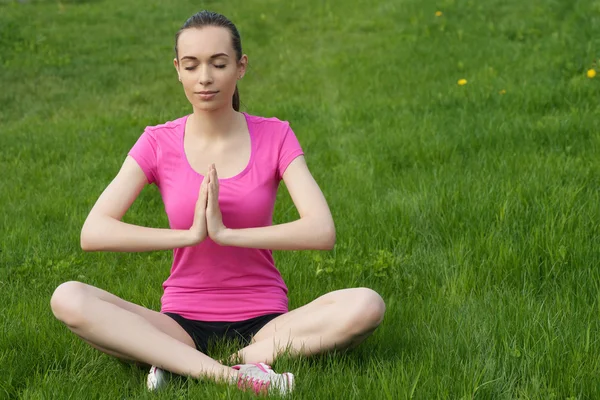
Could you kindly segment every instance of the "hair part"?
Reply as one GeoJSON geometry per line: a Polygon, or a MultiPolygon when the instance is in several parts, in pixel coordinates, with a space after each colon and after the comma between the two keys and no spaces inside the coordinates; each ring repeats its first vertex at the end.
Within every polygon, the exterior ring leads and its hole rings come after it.
{"type": "MultiPolygon", "coordinates": [[[[231,35],[233,48],[236,54],[236,60],[239,64],[242,56],[242,48],[240,35],[235,25],[231,21],[221,14],[210,11],[204,10],[195,14],[188,18],[181,28],[177,32],[175,36],[175,51],[177,60],[179,61],[178,52],[178,39],[180,35],[184,30],[192,28],[200,28],[208,26],[222,27],[228,29],[231,35]]],[[[236,83],[235,91],[232,100],[232,106],[235,111],[239,111],[240,106],[239,91],[236,83]]]]}

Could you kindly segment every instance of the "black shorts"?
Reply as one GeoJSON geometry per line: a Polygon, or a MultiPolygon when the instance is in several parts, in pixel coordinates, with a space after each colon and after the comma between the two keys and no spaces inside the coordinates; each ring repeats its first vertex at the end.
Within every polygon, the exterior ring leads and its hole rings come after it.
{"type": "Polygon", "coordinates": [[[242,321],[232,322],[225,322],[199,321],[187,319],[175,313],[167,312],[165,314],[173,319],[188,333],[195,343],[196,349],[205,354],[207,354],[209,342],[222,339],[233,340],[238,340],[244,347],[250,344],[253,336],[264,326],[273,319],[282,314],[278,313],[269,314],[242,321]]]}

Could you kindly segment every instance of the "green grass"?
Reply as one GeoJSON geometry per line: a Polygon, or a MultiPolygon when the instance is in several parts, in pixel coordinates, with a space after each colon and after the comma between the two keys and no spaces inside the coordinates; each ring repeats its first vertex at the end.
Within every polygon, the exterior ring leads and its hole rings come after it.
{"type": "MultiPolygon", "coordinates": [[[[203,7],[221,12],[236,22],[252,67],[240,85],[243,110],[290,121],[306,153],[308,164],[328,200],[337,225],[337,245],[333,252],[275,252],[276,261],[290,289],[290,308],[296,308],[331,290],[364,285],[380,292],[387,304],[386,319],[374,335],[352,353],[304,359],[279,359],[274,369],[289,369],[297,375],[296,398],[376,399],[593,399],[600,398],[600,272],[600,184],[599,77],[588,79],[586,73],[600,57],[600,3],[596,0],[383,0],[227,1],[26,1],[0,0],[0,258],[0,398],[253,398],[248,394],[211,383],[184,379],[159,396],[144,392],[145,371],[121,363],[87,346],[53,317],[48,303],[53,290],[62,282],[75,279],[106,289],[125,299],[156,310],[171,261],[171,252],[127,254],[81,252],[78,235],[85,217],[145,127],[176,118],[191,111],[172,66],[173,35],[186,18],[203,7]]],[[[127,221],[147,226],[168,226],[157,189],[147,188],[126,216],[127,221]]],[[[298,217],[283,185],[274,214],[278,224],[298,217]]]]}

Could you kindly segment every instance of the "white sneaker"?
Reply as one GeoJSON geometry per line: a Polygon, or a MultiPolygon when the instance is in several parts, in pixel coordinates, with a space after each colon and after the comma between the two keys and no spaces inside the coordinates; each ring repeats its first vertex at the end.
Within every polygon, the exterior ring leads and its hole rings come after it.
{"type": "MultiPolygon", "coordinates": [[[[288,372],[280,374],[275,373],[269,365],[262,363],[246,364],[236,365],[231,368],[238,370],[237,386],[242,390],[251,389],[257,394],[271,393],[276,392],[283,395],[290,393],[293,389],[294,385],[294,375],[288,372]]],[[[155,366],[152,366],[147,377],[147,387],[149,391],[156,391],[168,385],[170,378],[170,373],[155,366]]]]}
{"type": "Polygon", "coordinates": [[[251,389],[257,394],[265,394],[275,392],[284,395],[289,393],[293,390],[294,382],[294,375],[288,372],[280,374],[274,372],[269,365],[262,363],[246,364],[236,365],[231,367],[239,371],[237,386],[241,389],[251,389]]]}
{"type": "Polygon", "coordinates": [[[155,366],[152,366],[149,373],[147,377],[147,386],[148,390],[153,391],[160,389],[166,386],[169,381],[170,373],[155,366]]]}

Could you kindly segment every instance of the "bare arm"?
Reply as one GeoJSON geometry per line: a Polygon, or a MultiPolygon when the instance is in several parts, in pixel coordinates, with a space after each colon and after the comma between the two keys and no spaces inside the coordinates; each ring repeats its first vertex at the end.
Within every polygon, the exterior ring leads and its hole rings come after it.
{"type": "Polygon", "coordinates": [[[193,245],[199,239],[188,230],[177,230],[143,227],[122,222],[121,219],[147,183],[147,178],[137,163],[132,157],[128,156],[124,162],[118,174],[99,197],[89,214],[83,226],[81,233],[81,246],[84,251],[99,251],[138,252],[171,249],[193,245]]]}
{"type": "Polygon", "coordinates": [[[336,238],[334,222],[329,208],[321,190],[307,167],[304,157],[300,156],[290,163],[283,176],[284,181],[292,199],[300,215],[300,219],[287,223],[265,227],[241,229],[225,229],[218,241],[220,245],[277,250],[303,250],[307,249],[324,250],[331,250],[334,246],[336,238]]]}

